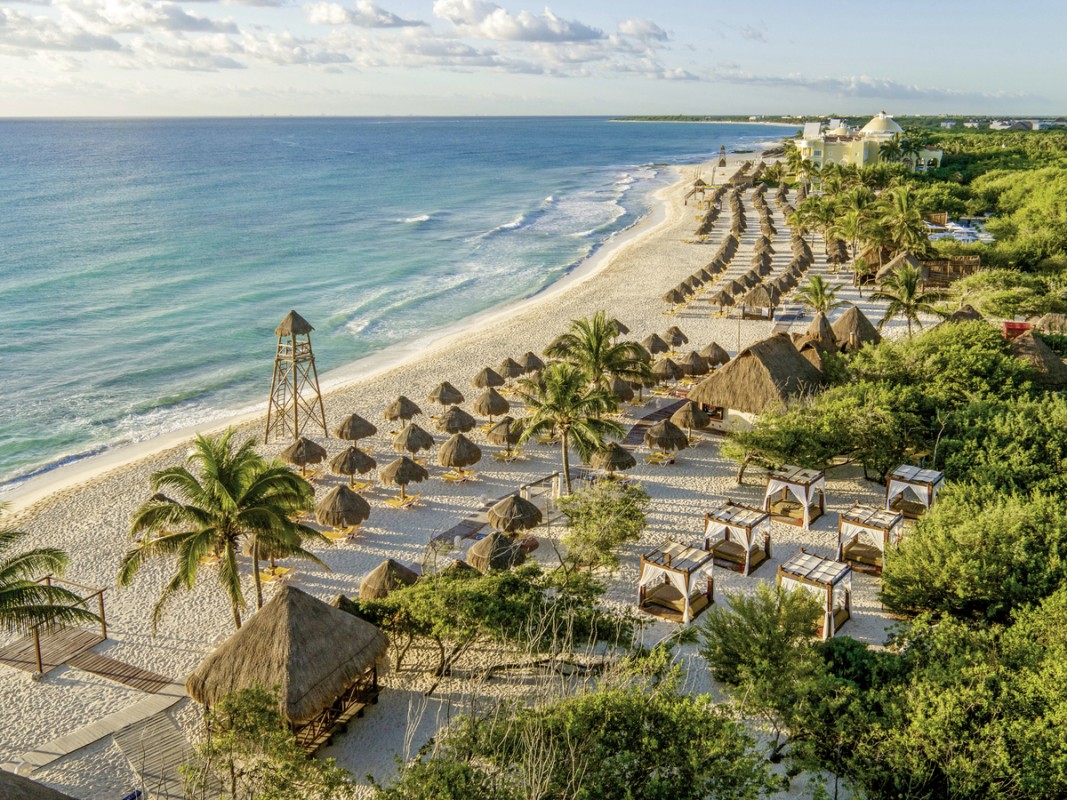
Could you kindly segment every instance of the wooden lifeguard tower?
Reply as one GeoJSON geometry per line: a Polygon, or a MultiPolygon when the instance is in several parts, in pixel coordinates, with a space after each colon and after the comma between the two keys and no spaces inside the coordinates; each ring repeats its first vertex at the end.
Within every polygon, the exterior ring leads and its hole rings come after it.
{"type": "Polygon", "coordinates": [[[300,437],[306,424],[310,421],[315,426],[321,426],[324,436],[328,436],[323,405],[310,337],[313,326],[292,309],[275,330],[278,339],[267,416],[264,442],[268,443],[273,432],[294,440],[300,437]]]}

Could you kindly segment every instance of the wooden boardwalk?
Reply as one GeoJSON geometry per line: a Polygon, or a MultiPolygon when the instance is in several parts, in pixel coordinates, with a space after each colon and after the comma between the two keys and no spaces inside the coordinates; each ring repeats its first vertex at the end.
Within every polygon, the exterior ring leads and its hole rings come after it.
{"type": "MultiPolygon", "coordinates": [[[[40,641],[43,673],[48,673],[105,640],[98,631],[81,628],[62,627],[49,634],[41,634],[40,641]]],[[[0,663],[35,674],[38,670],[34,640],[32,636],[25,636],[0,649],[0,663]]]]}
{"type": "Polygon", "coordinates": [[[681,399],[670,403],[644,416],[633,425],[622,442],[623,447],[632,448],[642,444],[645,431],[657,422],[670,418],[670,416],[688,401],[681,399]]]}
{"type": "Polygon", "coordinates": [[[66,660],[68,665],[142,691],[151,694],[156,693],[172,683],[172,679],[88,650],[66,660]]]}
{"type": "MultiPolygon", "coordinates": [[[[190,761],[194,751],[187,739],[167,713],[161,712],[123,728],[114,735],[114,741],[140,778],[144,800],[184,800],[183,781],[179,768],[190,761]]],[[[198,797],[217,798],[222,788],[220,784],[198,797]]]]}

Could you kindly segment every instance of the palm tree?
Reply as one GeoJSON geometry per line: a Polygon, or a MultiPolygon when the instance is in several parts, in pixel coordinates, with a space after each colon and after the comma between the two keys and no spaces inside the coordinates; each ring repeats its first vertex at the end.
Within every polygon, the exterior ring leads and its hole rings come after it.
{"type": "Polygon", "coordinates": [[[843,304],[835,298],[841,286],[827,284],[821,275],[812,275],[807,284],[798,288],[797,295],[803,303],[814,311],[826,314],[843,304]]]}
{"type": "Polygon", "coordinates": [[[591,317],[572,321],[569,331],[555,340],[545,351],[548,356],[561,359],[581,370],[589,384],[607,390],[615,378],[626,381],[637,382],[650,378],[650,368],[646,351],[638,343],[630,341],[616,341],[617,331],[603,311],[598,311],[591,317]]]}
{"type": "Polygon", "coordinates": [[[895,140],[892,140],[881,143],[878,151],[879,157],[879,161],[883,163],[895,163],[901,161],[901,145],[895,140]]]}
{"type": "Polygon", "coordinates": [[[573,442],[583,459],[588,459],[595,451],[604,447],[607,439],[621,437],[624,431],[619,423],[601,418],[601,414],[617,409],[618,401],[614,394],[598,385],[590,386],[586,371],[568,362],[553,362],[542,371],[540,383],[525,379],[521,381],[519,395],[530,411],[520,443],[540,434],[558,435],[561,442],[562,463],[567,495],[572,491],[569,462],[569,447],[573,442]]]}
{"type": "Polygon", "coordinates": [[[891,191],[886,197],[886,207],[882,215],[882,220],[889,234],[895,255],[906,250],[921,255],[929,249],[928,231],[917,199],[910,189],[904,186],[899,186],[891,191]]]}
{"type": "Polygon", "coordinates": [[[923,144],[919,139],[909,136],[902,137],[899,143],[901,159],[908,162],[911,166],[913,170],[919,159],[923,144]]]}
{"type": "Polygon", "coordinates": [[[314,492],[309,484],[279,461],[266,461],[254,451],[252,439],[234,447],[234,430],[217,437],[198,436],[185,465],[167,468],[152,474],[152,489],[157,493],[135,512],[130,532],[143,538],[123,558],[118,577],[119,586],[129,586],[140,567],[153,556],[176,556],[176,570],[153,610],[153,632],[167,604],[179,590],[192,590],[202,558],[217,557],[217,577],[230,601],[235,627],[240,628],[244,602],[237,557],[243,540],[250,540],[258,608],[263,602],[258,566],[261,553],[283,554],[314,561],[325,568],[321,561],[301,547],[305,539],[327,541],[318,531],[290,520],[290,514],[310,508],[314,492]],[[161,491],[172,491],[183,499],[171,499],[161,491]],[[199,477],[189,469],[196,466],[199,477]]]}
{"type": "MultiPolygon", "coordinates": [[[[37,625],[48,631],[57,626],[99,621],[99,617],[86,609],[78,595],[62,587],[38,580],[44,576],[63,573],[69,559],[65,551],[55,548],[38,548],[16,553],[11,551],[30,533],[5,526],[0,528],[0,629],[6,635],[26,633],[37,625]]],[[[6,506],[0,505],[0,513],[6,506]]]]}
{"type": "Polygon", "coordinates": [[[944,313],[935,308],[933,304],[943,299],[940,292],[922,290],[922,271],[907,263],[885,278],[879,289],[872,294],[872,299],[886,301],[888,305],[885,313],[878,325],[880,330],[891,318],[902,316],[907,321],[908,338],[912,336],[913,322],[923,327],[919,314],[925,313],[943,317],[944,313]]]}
{"type": "Polygon", "coordinates": [[[863,212],[855,209],[848,209],[837,215],[831,227],[831,234],[849,243],[851,252],[851,258],[854,262],[857,256],[858,242],[863,230],[864,222],[863,212]]]}

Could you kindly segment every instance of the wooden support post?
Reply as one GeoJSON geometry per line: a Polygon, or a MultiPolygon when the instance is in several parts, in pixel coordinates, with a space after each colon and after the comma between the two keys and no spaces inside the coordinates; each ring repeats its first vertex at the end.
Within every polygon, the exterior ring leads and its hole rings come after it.
{"type": "Polygon", "coordinates": [[[41,649],[39,628],[35,625],[33,631],[37,669],[39,674],[44,674],[41,649]]]}
{"type": "Polygon", "coordinates": [[[103,590],[98,593],[98,606],[101,623],[102,638],[107,639],[107,629],[104,605],[103,590]]]}

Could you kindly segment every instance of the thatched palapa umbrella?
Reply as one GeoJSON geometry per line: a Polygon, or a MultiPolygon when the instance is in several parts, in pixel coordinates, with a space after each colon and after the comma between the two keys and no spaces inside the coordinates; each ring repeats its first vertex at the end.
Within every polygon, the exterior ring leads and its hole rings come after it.
{"type": "Polygon", "coordinates": [[[630,331],[629,327],[616,318],[613,318],[609,323],[616,331],[618,335],[627,335],[630,331]]]}
{"type": "Polygon", "coordinates": [[[465,411],[457,406],[452,406],[439,416],[436,422],[437,429],[450,434],[463,433],[470,431],[478,424],[475,418],[465,411]]]}
{"type": "Polygon", "coordinates": [[[668,344],[657,334],[653,333],[641,341],[641,345],[653,356],[663,353],[669,352],[670,348],[668,344]]]}
{"type": "Polygon", "coordinates": [[[679,347],[689,342],[688,337],[683,333],[679,327],[675,326],[671,326],[665,333],[663,338],[672,348],[679,347]]]}
{"type": "Polygon", "coordinates": [[[454,406],[464,402],[464,395],[450,383],[446,381],[440,384],[429,394],[427,399],[442,406],[454,406]]]}
{"type": "Polygon", "coordinates": [[[696,404],[690,401],[673,413],[669,421],[677,426],[686,430],[687,439],[691,440],[693,429],[702,430],[710,426],[712,418],[696,404]]]}
{"type": "Polygon", "coordinates": [[[426,469],[406,456],[401,456],[380,471],[380,478],[383,483],[401,486],[401,500],[406,497],[406,486],[411,483],[416,483],[429,479],[429,474],[426,469]]]}
{"type": "Polygon", "coordinates": [[[412,401],[405,396],[401,395],[385,410],[384,415],[385,419],[389,421],[396,421],[398,420],[407,421],[418,415],[422,414],[421,409],[412,401]]]}
{"type": "Polygon", "coordinates": [[[663,301],[672,305],[680,305],[686,303],[686,296],[677,288],[673,288],[662,296],[663,301]]]}
{"type": "Polygon", "coordinates": [[[334,431],[334,435],[338,438],[345,441],[349,441],[354,443],[361,439],[370,437],[376,434],[379,430],[373,424],[356,414],[349,414],[334,431]]]}
{"type": "Polygon", "coordinates": [[[369,517],[371,510],[367,501],[358,494],[342,484],[331,489],[315,507],[315,516],[318,523],[336,529],[351,528],[360,524],[369,517]]]}
{"type": "Polygon", "coordinates": [[[527,371],[518,362],[508,356],[501,363],[497,370],[498,373],[508,381],[522,375],[527,371]]]}
{"type": "Polygon", "coordinates": [[[434,444],[433,436],[415,424],[410,422],[395,437],[393,443],[394,449],[400,452],[406,452],[414,454],[422,450],[427,450],[432,448],[434,444]]]}
{"type": "Polygon", "coordinates": [[[510,533],[531,529],[542,523],[542,513],[536,505],[515,493],[499,501],[488,510],[487,515],[489,523],[495,530],[510,533]]]}
{"type": "Polygon", "coordinates": [[[634,397],[634,393],[632,388],[629,383],[617,377],[613,377],[610,387],[610,390],[617,398],[621,402],[630,402],[634,397]]]}
{"type": "Polygon", "coordinates": [[[646,430],[643,441],[648,448],[669,452],[681,450],[688,446],[688,439],[683,431],[679,427],[669,420],[662,420],[646,430]]]}
{"type": "Polygon", "coordinates": [[[330,463],[330,469],[336,474],[350,477],[350,487],[353,483],[355,475],[369,472],[376,468],[376,460],[369,455],[353,445],[347,448],[332,459],[330,463]]]}
{"type": "Polygon", "coordinates": [[[723,290],[729,292],[735,299],[744,294],[747,289],[747,287],[737,279],[735,279],[725,286],[723,290]]]}
{"type": "Polygon", "coordinates": [[[531,351],[526,351],[518,360],[519,365],[523,370],[524,375],[543,369],[545,365],[543,360],[531,351]]]}
{"type": "Polygon", "coordinates": [[[327,458],[327,451],[315,442],[302,436],[280,452],[280,458],[285,462],[300,467],[302,476],[306,474],[307,465],[320,463],[327,458]]]}
{"type": "Polygon", "coordinates": [[[481,449],[461,433],[457,433],[445,442],[438,451],[438,463],[445,468],[456,469],[464,469],[478,463],[482,456],[481,449]]]}
{"type": "Polygon", "coordinates": [[[467,554],[467,562],[484,575],[493,570],[509,569],[513,566],[521,564],[526,558],[526,551],[516,542],[512,541],[510,537],[499,531],[495,531],[489,535],[473,544],[467,554]]]}
{"type": "Polygon", "coordinates": [[[372,624],[331,606],[292,586],[283,586],[270,601],[206,658],[187,679],[185,686],[189,696],[206,707],[216,706],[228,696],[252,687],[279,686],[279,710],[283,718],[292,725],[303,725],[315,719],[358,681],[370,677],[371,685],[376,689],[376,663],[386,655],[389,640],[372,624]]]}
{"type": "Polygon", "coordinates": [[[652,374],[659,382],[664,382],[672,380],[676,380],[684,375],[684,370],[670,358],[663,358],[656,362],[651,368],[652,374]]]}
{"type": "Polygon", "coordinates": [[[522,422],[509,416],[505,416],[490,428],[487,434],[488,441],[492,444],[506,447],[506,453],[510,455],[513,446],[517,444],[521,438],[524,426],[522,422]]]}
{"type": "Polygon", "coordinates": [[[706,360],[697,351],[692,351],[677,363],[684,371],[687,376],[698,376],[708,374],[710,367],[706,360]]]}
{"type": "Polygon", "coordinates": [[[631,452],[616,442],[611,442],[605,447],[592,453],[590,464],[593,468],[604,470],[611,474],[617,471],[624,471],[636,466],[636,460],[631,452]]]}
{"type": "Polygon", "coordinates": [[[477,414],[488,417],[491,425],[493,415],[499,415],[507,413],[510,409],[510,405],[509,401],[492,388],[488,388],[477,398],[474,404],[474,410],[477,414]]]}
{"type": "Polygon", "coordinates": [[[876,344],[881,341],[881,335],[870,321],[857,306],[852,305],[833,323],[832,328],[838,347],[843,351],[853,352],[859,350],[865,343],[876,344]]]}
{"type": "Polygon", "coordinates": [[[733,296],[726,290],[724,289],[718,292],[709,299],[709,305],[718,306],[722,309],[733,306],[734,302],[733,296]]]}
{"type": "Polygon", "coordinates": [[[478,373],[472,381],[472,385],[476,388],[484,389],[486,388],[503,386],[505,382],[504,378],[491,368],[487,367],[478,373]]]}
{"type": "Polygon", "coordinates": [[[360,581],[359,596],[362,601],[384,599],[394,590],[415,584],[419,578],[419,574],[405,565],[392,559],[386,559],[360,581]]]}
{"type": "Polygon", "coordinates": [[[729,362],[730,357],[727,351],[715,342],[713,342],[699,352],[699,353],[707,362],[712,367],[724,365],[729,362]]]}

